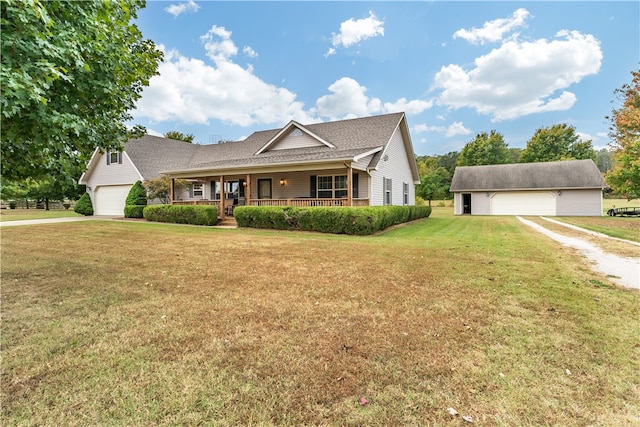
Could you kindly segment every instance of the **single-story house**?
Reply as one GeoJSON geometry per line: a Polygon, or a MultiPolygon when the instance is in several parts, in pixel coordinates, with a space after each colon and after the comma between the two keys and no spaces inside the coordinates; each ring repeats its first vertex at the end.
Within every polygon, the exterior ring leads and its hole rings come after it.
{"type": "Polygon", "coordinates": [[[532,215],[555,216],[602,216],[603,210],[602,191],[605,187],[603,176],[592,160],[570,160],[564,161],[477,166],[456,166],[450,190],[454,195],[454,211],[456,215],[470,214],[475,215],[532,215]]]}
{"type": "Polygon", "coordinates": [[[220,215],[230,214],[236,205],[279,206],[350,206],[413,205],[415,201],[415,186],[420,180],[405,113],[395,113],[376,116],[305,125],[292,121],[281,128],[255,132],[242,141],[205,145],[198,145],[149,135],[128,141],[121,152],[94,153],[79,183],[86,185],[97,215],[122,215],[127,192],[137,180],[145,181],[163,175],[170,176],[172,184],[179,178],[191,183],[185,191],[174,191],[173,184],[171,199],[173,204],[206,204],[226,207],[220,210],[220,215]]]}

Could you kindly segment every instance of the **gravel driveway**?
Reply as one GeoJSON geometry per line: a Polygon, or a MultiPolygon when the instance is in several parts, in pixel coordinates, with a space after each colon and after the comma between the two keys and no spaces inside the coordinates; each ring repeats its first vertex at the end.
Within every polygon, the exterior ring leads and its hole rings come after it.
{"type": "MultiPolygon", "coordinates": [[[[564,245],[576,249],[592,262],[594,270],[603,274],[613,282],[628,288],[640,289],[640,260],[637,258],[629,258],[620,256],[605,252],[596,246],[582,239],[566,236],[552,231],[534,222],[525,219],[521,217],[516,217],[523,223],[564,245]]],[[[591,234],[595,234],[593,232],[574,226],[569,227],[591,234]]],[[[598,237],[609,238],[611,237],[598,233],[598,237]]],[[[625,241],[630,244],[637,245],[637,243],[625,241]]],[[[557,221],[551,221],[555,223],[560,223],[557,221]]]]}

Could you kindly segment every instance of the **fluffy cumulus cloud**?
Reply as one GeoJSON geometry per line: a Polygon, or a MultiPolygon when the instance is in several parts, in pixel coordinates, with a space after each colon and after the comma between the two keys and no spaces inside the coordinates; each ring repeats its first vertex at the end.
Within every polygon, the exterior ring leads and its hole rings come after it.
{"type": "Polygon", "coordinates": [[[526,9],[521,8],[515,11],[511,17],[498,19],[491,21],[485,22],[482,28],[472,28],[471,30],[461,29],[454,33],[453,38],[461,38],[473,44],[483,44],[487,42],[496,42],[502,40],[505,34],[518,27],[525,25],[525,21],[530,15],[526,9]]]}
{"type": "Polygon", "coordinates": [[[164,10],[169,13],[176,17],[183,13],[188,12],[197,12],[199,9],[201,7],[192,0],[190,0],[185,3],[173,4],[165,8],[164,10]]]}
{"type": "Polygon", "coordinates": [[[250,67],[246,69],[228,60],[234,49],[228,44],[211,42],[208,36],[202,40],[215,63],[214,67],[201,60],[186,57],[175,51],[165,52],[165,60],[159,67],[160,75],[153,77],[138,104],[134,115],[148,118],[156,122],[175,120],[191,124],[207,124],[210,119],[221,120],[234,125],[247,126],[257,123],[282,123],[292,119],[307,121],[309,117],[304,113],[303,103],[296,100],[296,95],[289,90],[265,82],[253,74],[250,67]]]}
{"type": "Polygon", "coordinates": [[[472,131],[464,126],[462,122],[455,122],[447,126],[431,126],[424,124],[419,124],[411,128],[414,133],[434,132],[442,134],[448,137],[452,137],[460,135],[467,135],[472,133],[472,131]]]}
{"type": "Polygon", "coordinates": [[[378,19],[371,10],[367,18],[357,19],[352,18],[341,23],[339,33],[333,33],[332,38],[332,46],[324,56],[329,56],[336,53],[338,47],[342,47],[347,48],[357,44],[366,39],[378,36],[384,36],[384,22],[378,19]]]}
{"type": "Polygon", "coordinates": [[[466,69],[459,65],[453,64],[442,67],[435,77],[434,88],[441,91],[436,103],[455,109],[466,107],[473,108],[479,113],[491,116],[493,121],[507,120],[542,112],[568,110],[576,103],[576,95],[568,90],[571,85],[579,82],[585,77],[599,72],[603,56],[599,41],[591,35],[573,31],[562,30],[551,40],[542,39],[531,41],[519,41],[515,36],[487,54],[476,59],[472,68],[466,69]]]}
{"type": "Polygon", "coordinates": [[[418,114],[428,109],[432,106],[432,101],[416,100],[409,101],[403,97],[394,102],[388,102],[384,103],[378,98],[371,98],[366,94],[367,88],[361,85],[354,79],[347,77],[343,77],[332,84],[328,88],[331,94],[325,95],[317,99],[316,107],[311,110],[319,116],[330,120],[334,120],[367,116],[377,114],[390,113],[403,111],[410,115],[418,114]]]}
{"type": "Polygon", "coordinates": [[[159,75],[152,78],[137,105],[134,117],[145,117],[154,122],[177,121],[187,124],[208,124],[210,120],[220,120],[232,125],[245,126],[274,124],[281,125],[293,119],[303,123],[311,123],[327,119],[332,120],[403,111],[410,115],[418,114],[432,107],[433,101],[400,99],[392,102],[384,102],[378,98],[368,96],[366,88],[353,79],[346,77],[339,79],[328,87],[329,94],[320,97],[308,109],[296,94],[287,88],[268,83],[254,74],[252,66],[243,67],[234,62],[236,55],[243,54],[250,59],[258,54],[250,48],[245,47],[241,54],[231,38],[232,33],[223,27],[213,26],[200,40],[210,61],[183,56],[180,52],[159,47],[165,54],[165,61],[159,65],[159,75]]]}

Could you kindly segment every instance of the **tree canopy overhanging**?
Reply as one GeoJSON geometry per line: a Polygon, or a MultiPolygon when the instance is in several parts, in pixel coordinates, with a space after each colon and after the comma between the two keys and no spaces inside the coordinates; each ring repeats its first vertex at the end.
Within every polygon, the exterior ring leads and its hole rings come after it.
{"type": "Polygon", "coordinates": [[[0,84],[2,88],[0,103],[2,118],[1,156],[1,171],[3,180],[40,179],[44,177],[65,177],[79,165],[83,166],[96,148],[107,150],[120,148],[127,138],[126,122],[131,120],[130,112],[135,106],[150,78],[158,73],[158,64],[162,59],[162,54],[151,40],[146,40],[133,22],[139,10],[145,6],[144,0],[125,0],[78,2],[53,0],[41,1],[3,0],[1,4],[1,61],[0,84]]]}

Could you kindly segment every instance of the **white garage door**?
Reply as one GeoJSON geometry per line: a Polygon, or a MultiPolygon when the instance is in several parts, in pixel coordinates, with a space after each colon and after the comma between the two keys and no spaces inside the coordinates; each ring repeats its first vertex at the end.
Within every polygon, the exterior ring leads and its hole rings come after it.
{"type": "Polygon", "coordinates": [[[555,195],[549,191],[528,191],[524,192],[505,192],[495,193],[491,200],[491,215],[536,215],[555,216],[556,212],[556,202],[555,195]]]}
{"type": "Polygon", "coordinates": [[[99,186],[95,188],[94,193],[93,207],[94,209],[94,215],[103,215],[124,216],[124,208],[127,197],[132,185],[119,185],[117,186],[99,186]]]}

